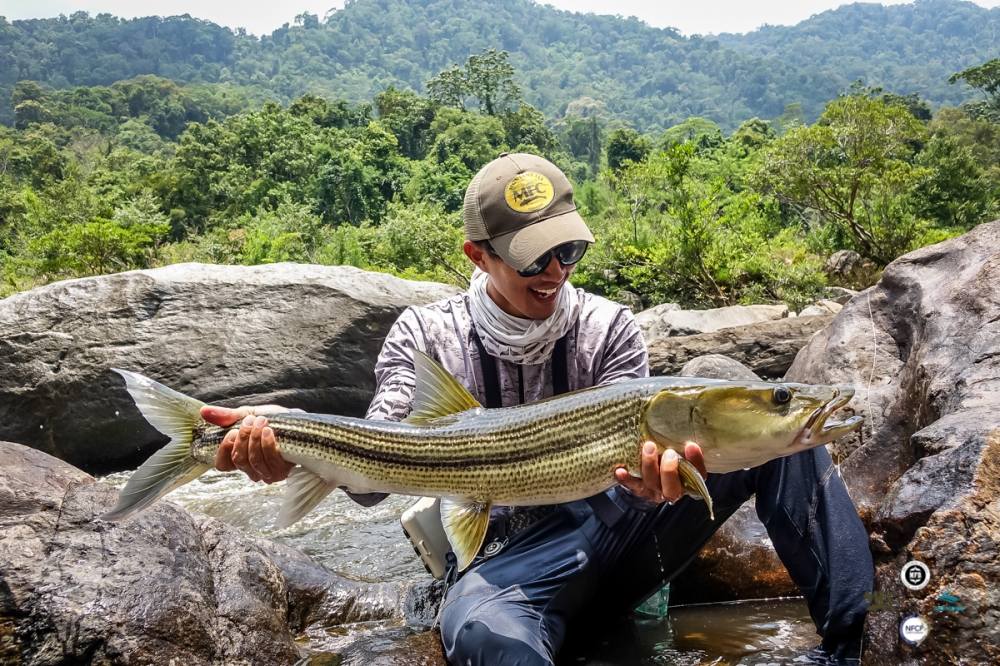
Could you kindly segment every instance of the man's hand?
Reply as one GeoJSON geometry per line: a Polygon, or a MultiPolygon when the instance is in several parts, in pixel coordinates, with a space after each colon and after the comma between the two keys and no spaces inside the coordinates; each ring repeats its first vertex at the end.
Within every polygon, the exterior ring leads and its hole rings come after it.
{"type": "MultiPolygon", "coordinates": [[[[618,468],[615,472],[616,479],[633,494],[644,499],[657,503],[668,501],[672,503],[678,501],[683,495],[684,491],[678,471],[679,457],[674,450],[668,448],[662,456],[658,456],[656,444],[648,441],[643,444],[641,456],[641,478],[634,477],[624,468],[618,468]]],[[[684,457],[697,468],[703,477],[708,478],[701,447],[692,441],[685,444],[684,457]]]]}
{"type": "Polygon", "coordinates": [[[284,460],[279,453],[273,430],[269,426],[265,416],[290,411],[274,404],[261,406],[244,406],[233,409],[208,405],[201,409],[201,417],[209,422],[222,427],[229,427],[242,419],[239,429],[228,432],[222,442],[215,458],[215,467],[221,471],[242,470],[251,480],[272,483],[286,479],[294,465],[284,460]]]}

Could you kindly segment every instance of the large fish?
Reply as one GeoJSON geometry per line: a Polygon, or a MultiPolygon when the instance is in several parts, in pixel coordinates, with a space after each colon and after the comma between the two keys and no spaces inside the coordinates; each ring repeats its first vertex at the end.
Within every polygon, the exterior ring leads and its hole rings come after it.
{"type": "MultiPolygon", "coordinates": [[[[492,505],[538,505],[574,501],[605,491],[616,483],[614,471],[621,466],[638,477],[642,442],[654,441],[660,453],[671,447],[681,453],[688,440],[700,444],[709,473],[722,473],[750,467],[823,444],[860,426],[860,416],[832,423],[829,416],[851,399],[854,390],[846,387],[661,377],[638,379],[582,390],[514,408],[486,409],[442,367],[421,352],[414,352],[416,383],[412,414],[402,423],[291,412],[268,416],[283,458],[296,465],[290,474],[278,522],[283,527],[301,518],[335,488],[440,497],[442,522],[461,570],[468,567],[483,542],[492,505]]],[[[117,369],[145,419],[171,440],[132,475],[105,519],[119,521],[210,469],[227,430],[204,422],[199,413],[203,403],[138,374],[117,369]]],[[[704,481],[693,465],[681,458],[679,472],[687,493],[706,500],[711,515],[711,499],[704,481]]]]}

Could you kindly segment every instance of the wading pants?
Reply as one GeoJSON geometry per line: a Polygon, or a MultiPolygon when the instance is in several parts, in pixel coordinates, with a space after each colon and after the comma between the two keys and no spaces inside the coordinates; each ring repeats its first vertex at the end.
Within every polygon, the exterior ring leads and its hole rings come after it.
{"type": "Polygon", "coordinates": [[[677,503],[646,510],[627,508],[613,521],[601,520],[586,501],[572,502],[513,537],[496,557],[478,561],[449,589],[440,616],[441,635],[449,663],[457,665],[552,664],[564,640],[569,622],[590,608],[605,614],[626,612],[660,586],[683,570],[718,527],[752,496],[756,495],[756,510],[780,558],[807,601],[810,613],[824,642],[856,637],[862,629],[867,606],[864,594],[873,588],[873,567],[867,533],[824,446],[770,462],[756,468],[724,474],[710,474],[707,483],[714,502],[715,523],[709,520],[705,503],[685,496],[677,503]]]}

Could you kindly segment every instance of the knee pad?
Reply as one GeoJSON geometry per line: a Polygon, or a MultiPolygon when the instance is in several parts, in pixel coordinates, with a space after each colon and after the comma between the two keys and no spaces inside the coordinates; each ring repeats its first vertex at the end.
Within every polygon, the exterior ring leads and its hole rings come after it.
{"type": "Polygon", "coordinates": [[[494,632],[483,621],[471,620],[464,624],[455,637],[452,653],[448,655],[449,663],[461,666],[495,665],[500,666],[551,666],[553,663],[551,659],[540,654],[528,644],[494,632]]]}

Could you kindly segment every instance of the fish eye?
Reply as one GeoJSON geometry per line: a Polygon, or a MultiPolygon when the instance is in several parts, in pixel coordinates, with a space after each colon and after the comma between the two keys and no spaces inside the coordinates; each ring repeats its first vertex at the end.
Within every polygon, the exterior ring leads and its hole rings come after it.
{"type": "Polygon", "coordinates": [[[774,387],[773,394],[773,399],[778,404],[784,404],[789,402],[792,398],[791,391],[787,388],[783,386],[774,387]]]}

